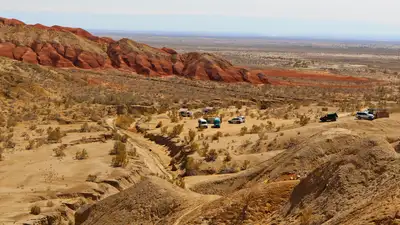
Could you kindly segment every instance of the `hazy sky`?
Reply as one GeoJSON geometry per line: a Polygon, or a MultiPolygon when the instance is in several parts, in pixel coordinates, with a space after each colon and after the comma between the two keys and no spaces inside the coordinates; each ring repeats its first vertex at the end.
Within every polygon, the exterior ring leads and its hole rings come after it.
{"type": "Polygon", "coordinates": [[[47,25],[56,24],[74,26],[79,26],[89,29],[104,29],[142,31],[161,31],[237,33],[247,33],[271,35],[321,35],[356,36],[400,37],[400,0],[394,0],[243,0],[203,0],[199,1],[185,0],[72,0],[65,1],[53,0],[1,0],[0,16],[17,18],[30,23],[42,23],[47,25]]]}

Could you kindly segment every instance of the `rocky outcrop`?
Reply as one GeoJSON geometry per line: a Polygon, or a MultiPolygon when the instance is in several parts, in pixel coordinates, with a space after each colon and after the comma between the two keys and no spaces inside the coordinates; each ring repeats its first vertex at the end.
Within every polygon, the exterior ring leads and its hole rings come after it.
{"type": "Polygon", "coordinates": [[[25,62],[47,66],[66,68],[76,67],[83,69],[104,69],[113,68],[145,75],[150,76],[165,76],[174,75],[183,76],[192,79],[217,81],[226,82],[247,82],[256,84],[267,83],[268,81],[266,77],[252,74],[245,69],[235,67],[229,62],[214,55],[205,53],[189,53],[181,55],[173,49],[165,47],[161,49],[156,48],[127,39],[123,39],[115,41],[110,38],[98,37],[93,35],[87,31],[80,28],[75,28],[56,26],[49,27],[41,24],[27,25],[20,21],[13,19],[0,18],[0,56],[6,57],[25,62]]]}

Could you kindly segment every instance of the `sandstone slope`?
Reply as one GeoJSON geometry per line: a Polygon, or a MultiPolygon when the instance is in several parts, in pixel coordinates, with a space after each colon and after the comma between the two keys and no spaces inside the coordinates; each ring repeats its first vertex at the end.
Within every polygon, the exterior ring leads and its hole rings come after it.
{"type": "Polygon", "coordinates": [[[161,76],[176,75],[194,79],[219,81],[226,82],[248,82],[256,84],[268,83],[268,80],[262,76],[253,75],[243,68],[237,68],[227,61],[211,54],[189,53],[181,55],[172,49],[166,48],[159,49],[127,39],[123,39],[116,41],[109,38],[97,37],[82,29],[57,26],[48,27],[40,24],[31,25],[27,25],[20,21],[13,19],[0,18],[0,56],[8,57],[13,59],[30,63],[63,68],[70,67],[75,67],[85,69],[102,69],[113,68],[145,75],[154,76],[161,76]]]}

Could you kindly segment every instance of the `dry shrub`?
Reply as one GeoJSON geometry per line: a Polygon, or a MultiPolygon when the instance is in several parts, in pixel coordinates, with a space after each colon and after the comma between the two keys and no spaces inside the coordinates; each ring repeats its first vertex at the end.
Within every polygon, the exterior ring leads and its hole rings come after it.
{"type": "Polygon", "coordinates": [[[114,148],[110,151],[110,155],[115,155],[112,160],[112,166],[115,167],[125,167],[128,163],[129,162],[128,155],[126,148],[126,145],[120,141],[116,141],[114,145],[114,148]]]}
{"type": "Polygon", "coordinates": [[[177,111],[169,111],[167,114],[171,121],[171,123],[178,123],[180,121],[180,117],[177,111]]]}
{"type": "Polygon", "coordinates": [[[77,151],[76,154],[75,159],[78,160],[83,160],[88,158],[89,157],[88,153],[86,149],[82,149],[81,151],[77,151]]]}
{"type": "Polygon", "coordinates": [[[309,117],[305,115],[300,115],[299,120],[295,122],[297,123],[301,126],[303,126],[307,125],[310,121],[311,120],[310,117],[309,117]]]}
{"type": "Polygon", "coordinates": [[[321,111],[326,112],[328,111],[328,107],[323,107],[321,110],[321,111]]]}
{"type": "Polygon", "coordinates": [[[30,214],[37,215],[39,215],[41,212],[41,208],[37,205],[33,205],[35,206],[32,206],[30,210],[30,214]]]}
{"type": "Polygon", "coordinates": [[[247,148],[253,143],[249,140],[247,140],[243,141],[243,143],[241,145],[242,148],[247,148]]]}
{"type": "Polygon", "coordinates": [[[131,125],[131,124],[135,122],[134,118],[133,118],[128,115],[121,115],[119,116],[118,116],[115,122],[115,125],[120,128],[123,129],[129,129],[131,125]]]}
{"type": "Polygon", "coordinates": [[[90,127],[88,123],[86,121],[81,127],[80,132],[85,133],[86,132],[90,132],[90,127]]]}
{"type": "Polygon", "coordinates": [[[174,138],[178,136],[183,132],[184,126],[183,124],[177,124],[179,125],[175,125],[172,130],[169,134],[170,139],[171,138],[174,138]]]}
{"type": "Polygon", "coordinates": [[[202,144],[204,146],[201,148],[199,148],[198,153],[201,157],[206,157],[208,151],[210,146],[209,143],[205,142],[204,140],[202,144]]]}
{"type": "Polygon", "coordinates": [[[129,161],[128,157],[127,152],[126,150],[122,151],[119,151],[115,157],[113,157],[112,162],[112,166],[115,167],[126,167],[128,165],[129,161]]]}
{"type": "Polygon", "coordinates": [[[183,188],[184,190],[185,186],[185,183],[183,177],[179,177],[181,176],[177,177],[174,181],[174,184],[178,186],[179,187],[183,188]]]}
{"type": "Polygon", "coordinates": [[[29,140],[29,142],[27,146],[26,145],[26,150],[32,150],[35,146],[35,140],[29,140]]]}
{"type": "Polygon", "coordinates": [[[196,131],[190,129],[188,133],[189,141],[189,143],[192,143],[195,139],[197,135],[196,131]]]}
{"type": "Polygon", "coordinates": [[[197,175],[197,172],[199,169],[201,162],[195,160],[191,157],[185,157],[185,158],[182,163],[181,168],[185,170],[184,176],[192,176],[197,175]]]}
{"type": "Polygon", "coordinates": [[[166,135],[168,132],[168,127],[166,126],[164,127],[162,127],[160,131],[162,135],[166,135]]]}
{"type": "Polygon", "coordinates": [[[191,142],[187,147],[189,155],[190,154],[191,154],[195,152],[198,152],[200,148],[199,144],[195,142],[191,142]]]}
{"type": "Polygon", "coordinates": [[[248,130],[248,128],[246,127],[242,127],[240,131],[240,136],[245,136],[243,135],[247,134],[248,130]]]}
{"type": "Polygon", "coordinates": [[[51,130],[48,134],[48,138],[47,138],[50,143],[56,143],[61,142],[62,135],[59,127],[55,128],[57,129],[51,130]]]}
{"type": "Polygon", "coordinates": [[[52,206],[53,208],[54,204],[50,199],[46,204],[46,206],[51,208],[52,206]]]}
{"type": "Polygon", "coordinates": [[[29,128],[31,131],[38,129],[37,128],[36,124],[32,124],[29,128]]]}
{"type": "Polygon", "coordinates": [[[207,153],[205,157],[205,161],[207,162],[211,162],[214,161],[218,158],[218,154],[216,150],[214,149],[212,149],[208,152],[207,153]]]}
{"type": "Polygon", "coordinates": [[[54,152],[56,157],[61,158],[65,157],[66,155],[64,151],[66,149],[67,145],[63,144],[65,145],[62,145],[54,149],[53,148],[53,152],[54,152]]]}
{"type": "Polygon", "coordinates": [[[223,133],[219,131],[212,136],[212,141],[218,141],[220,137],[223,137],[223,133]]]}
{"type": "Polygon", "coordinates": [[[251,134],[256,134],[261,132],[262,130],[262,126],[253,125],[250,131],[251,134]]]}
{"type": "Polygon", "coordinates": [[[225,155],[225,157],[223,161],[225,162],[229,162],[233,159],[232,158],[229,152],[228,151],[225,155]]]}
{"type": "Polygon", "coordinates": [[[115,141],[113,148],[109,153],[111,155],[116,155],[120,152],[126,151],[126,146],[122,141],[116,140],[118,141],[115,141]]]}
{"type": "Polygon", "coordinates": [[[97,179],[97,175],[95,175],[89,174],[86,180],[88,182],[96,182],[97,179]]]}

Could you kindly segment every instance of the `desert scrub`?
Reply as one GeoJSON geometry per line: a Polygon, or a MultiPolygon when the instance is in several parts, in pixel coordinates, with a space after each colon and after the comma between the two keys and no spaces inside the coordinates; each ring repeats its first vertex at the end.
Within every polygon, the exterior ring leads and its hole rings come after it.
{"type": "Polygon", "coordinates": [[[55,157],[60,158],[62,158],[66,156],[66,155],[64,151],[67,147],[67,145],[63,144],[65,145],[62,145],[54,149],[53,150],[54,154],[55,152],[55,157]]]}
{"type": "Polygon", "coordinates": [[[219,131],[212,136],[212,141],[218,141],[220,137],[223,137],[223,133],[219,131]]]}
{"type": "Polygon", "coordinates": [[[188,142],[191,143],[194,141],[197,135],[196,131],[195,131],[191,129],[190,129],[188,133],[188,142]]]}
{"type": "Polygon", "coordinates": [[[32,131],[37,129],[37,125],[35,124],[33,124],[29,126],[29,129],[32,131]]]}
{"type": "Polygon", "coordinates": [[[203,147],[198,150],[198,154],[202,157],[205,157],[206,156],[210,146],[209,143],[208,143],[204,141],[203,140],[202,146],[203,147]]]}
{"type": "Polygon", "coordinates": [[[191,142],[190,144],[186,146],[187,152],[189,154],[193,154],[194,152],[198,152],[200,148],[200,145],[199,144],[195,142],[191,142]]]}
{"type": "Polygon", "coordinates": [[[214,149],[212,149],[208,152],[207,153],[205,157],[205,161],[207,162],[211,162],[214,161],[218,158],[218,154],[216,150],[214,149]]]}
{"type": "Polygon", "coordinates": [[[225,155],[225,157],[223,161],[225,162],[229,162],[233,159],[232,158],[229,152],[228,151],[225,155]]]}
{"type": "Polygon", "coordinates": [[[96,182],[97,178],[97,175],[93,174],[89,174],[86,180],[88,182],[96,182]]]}
{"type": "Polygon", "coordinates": [[[41,208],[37,205],[33,205],[35,206],[32,206],[30,210],[30,214],[37,215],[39,215],[41,212],[41,208]]]}
{"type": "Polygon", "coordinates": [[[121,141],[115,141],[113,148],[109,153],[111,155],[116,155],[120,152],[126,151],[126,147],[125,143],[124,143],[121,141]]]}
{"type": "Polygon", "coordinates": [[[253,125],[250,131],[251,134],[256,134],[261,132],[262,130],[262,126],[253,125]]]}
{"type": "Polygon", "coordinates": [[[298,120],[294,123],[297,123],[301,126],[306,126],[310,121],[311,120],[310,117],[309,117],[305,115],[300,115],[299,120],[298,120]]]}
{"type": "Polygon", "coordinates": [[[54,204],[50,199],[46,204],[46,206],[51,208],[52,206],[53,208],[54,204]]]}
{"type": "Polygon", "coordinates": [[[83,160],[88,158],[89,157],[88,153],[86,149],[82,149],[81,151],[77,151],[76,154],[75,159],[78,160],[83,160]]]}
{"type": "Polygon", "coordinates": [[[170,119],[171,121],[171,123],[178,123],[180,119],[179,115],[177,111],[169,111],[167,114],[167,115],[170,119]]]}
{"type": "Polygon", "coordinates": [[[242,127],[240,131],[240,136],[245,136],[243,135],[247,134],[248,130],[248,128],[246,127],[242,127]]]}
{"type": "Polygon", "coordinates": [[[51,131],[48,130],[48,136],[47,138],[48,142],[52,143],[56,143],[61,142],[62,135],[59,127],[57,127],[57,128],[53,130],[51,128],[51,131]]]}
{"type": "Polygon", "coordinates": [[[120,149],[117,153],[112,159],[111,165],[114,167],[125,167],[127,166],[129,162],[128,155],[126,149],[127,148],[122,148],[124,149],[120,149]]]}
{"type": "Polygon", "coordinates": [[[241,145],[242,148],[247,148],[253,143],[249,140],[247,140],[243,141],[243,143],[241,145]]]}
{"type": "Polygon", "coordinates": [[[161,134],[163,135],[167,135],[168,133],[168,128],[166,125],[164,128],[163,126],[160,130],[161,134]]]}
{"type": "Polygon", "coordinates": [[[182,163],[181,168],[185,170],[184,176],[192,176],[196,175],[198,170],[199,170],[200,162],[195,160],[191,157],[185,157],[182,163]]]}
{"type": "Polygon", "coordinates": [[[28,150],[32,150],[35,146],[36,142],[35,144],[35,140],[29,140],[29,142],[25,149],[28,150]]]}
{"type": "Polygon", "coordinates": [[[81,126],[80,131],[80,132],[85,133],[86,132],[90,132],[90,127],[88,123],[86,122],[81,126]]]}
{"type": "Polygon", "coordinates": [[[131,124],[135,122],[134,118],[131,117],[127,115],[121,115],[119,116],[118,116],[115,122],[115,125],[120,128],[123,129],[129,129],[131,125],[131,124]]]}
{"type": "Polygon", "coordinates": [[[169,134],[170,139],[171,138],[174,138],[178,136],[183,132],[184,126],[183,124],[177,124],[179,125],[175,125],[172,130],[169,134]]]}

